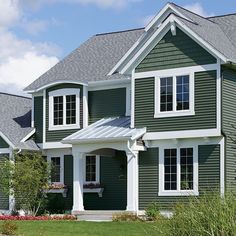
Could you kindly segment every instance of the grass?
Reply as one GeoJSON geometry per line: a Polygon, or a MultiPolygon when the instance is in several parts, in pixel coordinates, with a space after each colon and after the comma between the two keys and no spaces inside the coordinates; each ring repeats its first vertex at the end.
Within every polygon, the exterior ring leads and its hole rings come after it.
{"type": "MultiPolygon", "coordinates": [[[[162,235],[162,224],[158,223],[134,222],[103,222],[99,223],[95,222],[85,222],[63,221],[17,221],[16,223],[18,227],[18,232],[17,230],[18,235],[25,236],[64,236],[81,235],[85,236],[89,235],[90,236],[94,235],[99,236],[104,236],[108,235],[117,236],[145,236],[143,235],[154,236],[162,235]]],[[[0,226],[1,228],[2,223],[1,221],[0,226]]]]}

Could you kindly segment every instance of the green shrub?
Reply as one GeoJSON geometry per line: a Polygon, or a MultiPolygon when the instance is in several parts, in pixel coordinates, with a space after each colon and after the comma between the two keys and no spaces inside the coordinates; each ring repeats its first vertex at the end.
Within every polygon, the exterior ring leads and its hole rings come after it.
{"type": "Polygon", "coordinates": [[[16,224],[17,223],[15,223],[11,221],[4,221],[1,228],[1,233],[4,235],[16,235],[16,232],[18,228],[16,224]]]}
{"type": "Polygon", "coordinates": [[[170,235],[181,236],[183,235],[188,236],[203,236],[207,235],[212,236],[236,236],[236,197],[232,194],[227,194],[223,200],[219,194],[205,194],[198,198],[191,198],[189,203],[185,204],[178,204],[175,209],[173,217],[169,220],[168,227],[170,231],[170,235]]]}
{"type": "Polygon", "coordinates": [[[116,222],[128,222],[141,221],[141,220],[137,215],[130,213],[116,213],[118,214],[114,214],[112,218],[113,221],[116,222]]]}
{"type": "Polygon", "coordinates": [[[159,206],[157,202],[155,202],[151,203],[147,208],[146,207],[145,214],[148,220],[155,221],[159,219],[160,217],[160,211],[159,206]]]}

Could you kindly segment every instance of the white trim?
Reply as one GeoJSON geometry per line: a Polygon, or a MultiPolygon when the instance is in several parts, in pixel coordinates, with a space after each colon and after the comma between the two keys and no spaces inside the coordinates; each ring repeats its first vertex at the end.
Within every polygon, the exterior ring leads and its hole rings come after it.
{"type": "Polygon", "coordinates": [[[26,135],[20,142],[24,142],[28,140],[36,131],[35,127],[31,132],[26,135]]]}
{"type": "Polygon", "coordinates": [[[34,90],[23,90],[26,91],[28,93],[35,93],[53,86],[60,84],[74,84],[85,85],[87,86],[88,84],[84,82],[69,80],[62,80],[58,81],[55,81],[51,83],[49,83],[38,88],[34,90]]]}
{"type": "Polygon", "coordinates": [[[220,142],[220,189],[221,197],[224,197],[225,193],[225,139],[224,136],[220,142]]]}
{"type": "Polygon", "coordinates": [[[0,154],[7,154],[11,153],[11,149],[9,148],[0,148],[0,154]]]}
{"type": "Polygon", "coordinates": [[[43,140],[42,140],[44,144],[46,141],[46,90],[44,90],[43,93],[43,140]]]}
{"type": "Polygon", "coordinates": [[[185,73],[185,71],[183,68],[182,74],[176,74],[168,73],[166,70],[166,74],[162,76],[156,76],[155,79],[155,95],[154,114],[154,118],[173,117],[180,116],[184,116],[195,115],[194,104],[194,72],[189,73],[185,73]],[[179,111],[175,109],[177,108],[176,101],[176,78],[179,76],[185,76],[185,75],[189,76],[189,110],[181,110],[179,111]],[[160,107],[160,94],[161,96],[160,87],[160,79],[165,77],[172,77],[173,81],[173,86],[172,84],[173,90],[173,111],[161,112],[160,107]]]}
{"type": "Polygon", "coordinates": [[[86,128],[88,125],[88,88],[87,86],[83,86],[83,128],[86,128]]]}
{"type": "Polygon", "coordinates": [[[131,86],[131,128],[134,128],[135,124],[135,83],[134,74],[134,70],[132,71],[131,86]]]}
{"type": "Polygon", "coordinates": [[[126,114],[124,115],[129,116],[131,115],[131,95],[132,97],[131,92],[131,85],[128,85],[126,88],[126,114]]]}
{"type": "Polygon", "coordinates": [[[92,183],[95,184],[99,184],[100,182],[100,157],[99,155],[91,154],[87,154],[85,155],[84,168],[84,184],[88,184],[92,183]],[[86,159],[88,156],[92,156],[96,158],[96,180],[94,181],[86,181],[86,159]]]}
{"type": "Polygon", "coordinates": [[[39,143],[38,145],[40,148],[41,149],[51,149],[66,148],[72,148],[72,145],[70,144],[64,144],[60,142],[47,142],[43,143],[39,143]]]}
{"type": "Polygon", "coordinates": [[[6,135],[4,135],[0,130],[0,135],[5,142],[14,149],[16,149],[15,145],[8,139],[6,135]]]}
{"type": "Polygon", "coordinates": [[[144,135],[143,140],[158,140],[171,139],[185,138],[189,138],[208,137],[214,137],[221,136],[221,132],[217,129],[203,129],[201,130],[195,130],[177,131],[159,132],[149,132],[145,134],[144,135]]]}
{"type": "Polygon", "coordinates": [[[159,70],[147,72],[135,72],[134,75],[134,79],[145,78],[160,76],[158,77],[164,77],[169,75],[173,75],[186,73],[187,74],[195,72],[201,72],[205,71],[218,70],[219,68],[219,64],[215,63],[217,64],[211,64],[194,66],[177,68],[165,70],[159,70]]]}
{"type": "Polygon", "coordinates": [[[63,89],[55,90],[49,93],[49,131],[56,130],[62,130],[75,129],[79,129],[80,127],[80,90],[78,87],[77,89],[67,88],[68,89],[63,89]],[[69,95],[75,95],[76,97],[76,124],[71,124],[67,125],[66,122],[66,96],[68,96],[69,95]],[[62,96],[63,98],[63,125],[54,125],[53,120],[54,122],[54,111],[53,98],[56,96],[62,96]]]}
{"type": "Polygon", "coordinates": [[[34,96],[32,96],[32,98],[31,102],[32,100],[31,104],[32,102],[31,115],[31,127],[34,127],[34,108],[35,110],[34,105],[34,96]]]}
{"type": "Polygon", "coordinates": [[[216,80],[217,92],[217,97],[216,99],[217,107],[216,111],[217,115],[217,128],[221,133],[221,121],[222,117],[221,117],[222,101],[222,96],[221,92],[222,94],[221,86],[222,82],[221,73],[221,65],[220,60],[217,60],[217,76],[216,80]]]}
{"type": "Polygon", "coordinates": [[[64,153],[59,150],[52,150],[54,151],[50,150],[52,151],[47,152],[47,162],[50,163],[51,163],[51,159],[54,158],[60,158],[60,182],[54,182],[52,183],[60,184],[64,184],[64,153]]]}
{"type": "Polygon", "coordinates": [[[158,195],[161,196],[184,196],[199,195],[198,188],[198,146],[194,146],[184,145],[184,144],[181,146],[174,145],[172,146],[168,146],[170,145],[164,146],[160,146],[159,149],[159,191],[158,195]],[[180,187],[181,180],[180,176],[181,172],[180,167],[180,149],[183,148],[193,148],[193,190],[181,190],[181,185],[180,187]],[[164,168],[164,150],[166,149],[176,149],[177,151],[177,190],[165,190],[164,187],[164,173],[165,175],[164,168]]]}
{"type": "Polygon", "coordinates": [[[121,88],[126,88],[130,85],[131,81],[131,80],[127,78],[126,80],[125,78],[125,82],[121,82],[118,78],[119,83],[117,84],[113,83],[115,84],[106,84],[108,85],[104,84],[102,85],[98,84],[97,86],[90,86],[88,87],[88,91],[96,91],[107,90],[121,88]]]}
{"type": "Polygon", "coordinates": [[[146,42],[138,51],[126,65],[122,68],[120,72],[121,74],[125,74],[131,69],[135,68],[140,62],[152,49],[163,37],[168,31],[170,28],[170,24],[171,22],[175,22],[177,27],[178,27],[184,32],[188,35],[201,46],[205,49],[211,54],[217,58],[220,58],[225,64],[229,61],[223,54],[218,51],[207,42],[200,37],[188,27],[181,22],[177,17],[172,14],[160,25],[160,26],[156,31],[146,42]]]}

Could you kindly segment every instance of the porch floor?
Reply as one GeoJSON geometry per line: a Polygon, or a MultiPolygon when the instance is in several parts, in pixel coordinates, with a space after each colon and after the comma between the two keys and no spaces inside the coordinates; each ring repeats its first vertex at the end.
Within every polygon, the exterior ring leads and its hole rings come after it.
{"type": "Polygon", "coordinates": [[[114,214],[127,213],[127,211],[121,211],[123,210],[117,211],[119,210],[115,211],[113,210],[107,211],[89,210],[87,210],[83,212],[78,212],[78,213],[74,215],[76,215],[78,220],[81,221],[93,221],[97,222],[112,221],[112,217],[114,214]]]}

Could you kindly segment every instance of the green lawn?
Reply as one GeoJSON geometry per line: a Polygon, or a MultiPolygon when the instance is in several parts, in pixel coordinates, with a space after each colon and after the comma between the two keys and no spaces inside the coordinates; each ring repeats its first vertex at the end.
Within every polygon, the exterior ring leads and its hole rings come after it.
{"type": "MultiPolygon", "coordinates": [[[[92,222],[56,221],[17,221],[16,223],[19,228],[17,234],[23,236],[72,236],[70,235],[76,236],[87,235],[92,236],[90,235],[113,236],[130,236],[135,235],[139,236],[147,235],[149,236],[156,235],[154,236],[163,235],[162,228],[161,230],[162,224],[155,223],[135,222],[125,223],[127,222],[118,223],[120,222],[106,222],[98,223],[92,222]]],[[[0,221],[0,226],[2,224],[0,221]]]]}

